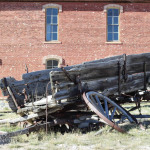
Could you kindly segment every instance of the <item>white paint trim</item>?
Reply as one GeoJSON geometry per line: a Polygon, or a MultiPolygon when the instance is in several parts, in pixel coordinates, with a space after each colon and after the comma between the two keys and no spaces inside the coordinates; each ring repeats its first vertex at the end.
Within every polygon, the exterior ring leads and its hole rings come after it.
{"type": "Polygon", "coordinates": [[[107,5],[104,6],[104,11],[106,14],[107,10],[107,9],[112,8],[116,8],[120,9],[120,12],[123,13],[123,6],[116,4],[109,4],[107,5]]]}
{"type": "Polygon", "coordinates": [[[50,3],[50,4],[43,5],[42,10],[44,13],[46,9],[49,8],[58,8],[59,12],[62,12],[62,5],[50,3]]]}

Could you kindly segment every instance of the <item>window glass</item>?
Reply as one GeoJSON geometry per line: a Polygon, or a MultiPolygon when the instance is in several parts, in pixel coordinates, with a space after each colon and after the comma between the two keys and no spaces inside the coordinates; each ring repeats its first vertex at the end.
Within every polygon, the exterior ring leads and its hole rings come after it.
{"type": "Polygon", "coordinates": [[[47,10],[47,15],[51,16],[52,12],[52,9],[50,8],[48,9],[47,10]]]}
{"type": "Polygon", "coordinates": [[[57,25],[54,25],[53,28],[53,32],[56,32],[57,34],[57,25]]]}
{"type": "Polygon", "coordinates": [[[54,41],[58,40],[58,9],[56,8],[47,8],[46,11],[46,41],[54,41]]]}
{"type": "Polygon", "coordinates": [[[118,25],[114,25],[114,32],[117,32],[118,34],[118,25]]]}
{"type": "Polygon", "coordinates": [[[112,24],[118,24],[118,17],[114,17],[114,23],[112,24]]]}
{"type": "Polygon", "coordinates": [[[112,16],[112,9],[108,9],[107,14],[107,16],[112,16]]]}
{"type": "Polygon", "coordinates": [[[54,60],[53,61],[53,66],[58,67],[58,61],[54,60]]]}
{"type": "Polygon", "coordinates": [[[108,33],[108,40],[110,41],[114,40],[113,39],[112,33],[108,33]]]}
{"type": "Polygon", "coordinates": [[[107,19],[107,23],[110,24],[114,23],[112,21],[113,18],[112,17],[108,17],[107,19]]]}
{"type": "Polygon", "coordinates": [[[114,9],[114,16],[119,16],[119,9],[114,9]]]}
{"type": "Polygon", "coordinates": [[[114,33],[114,40],[118,40],[118,34],[116,33],[114,33]]]}
{"type": "Polygon", "coordinates": [[[49,25],[47,25],[47,32],[50,33],[51,31],[51,26],[49,25]]]}
{"type": "Polygon", "coordinates": [[[57,33],[53,33],[53,40],[57,40],[57,33]]]}
{"type": "Polygon", "coordinates": [[[112,29],[112,25],[108,25],[108,29],[107,27],[108,31],[108,32],[112,32],[113,30],[112,29]]]}
{"type": "Polygon", "coordinates": [[[52,37],[51,39],[51,34],[48,32],[46,35],[46,37],[47,41],[51,41],[52,37]]]}
{"type": "Polygon", "coordinates": [[[56,9],[53,9],[53,15],[58,15],[58,9],[54,8],[56,9]]]}
{"type": "Polygon", "coordinates": [[[47,21],[46,19],[47,24],[50,24],[51,22],[51,16],[47,16],[47,21]]]}
{"type": "Polygon", "coordinates": [[[108,42],[119,41],[119,9],[108,9],[107,12],[107,40],[108,42]]]}
{"type": "Polygon", "coordinates": [[[58,61],[56,60],[48,60],[47,63],[46,67],[47,65],[47,69],[51,69],[59,67],[58,66],[58,61]]]}

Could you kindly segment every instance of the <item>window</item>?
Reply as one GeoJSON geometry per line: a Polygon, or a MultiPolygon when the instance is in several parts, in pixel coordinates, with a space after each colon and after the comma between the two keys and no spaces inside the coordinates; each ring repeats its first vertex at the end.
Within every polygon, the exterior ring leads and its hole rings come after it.
{"type": "Polygon", "coordinates": [[[60,43],[62,42],[58,41],[58,15],[61,11],[62,13],[62,5],[50,3],[50,4],[43,5],[42,9],[43,11],[44,13],[45,11],[45,31],[46,35],[45,33],[45,38],[46,42],[44,43],[60,43]]]}
{"type": "Polygon", "coordinates": [[[58,68],[58,61],[56,60],[48,60],[47,62],[46,69],[49,69],[58,68]]]}
{"type": "Polygon", "coordinates": [[[58,9],[56,8],[47,8],[46,11],[46,41],[57,41],[58,39],[58,9]]]}
{"type": "Polygon", "coordinates": [[[42,61],[43,63],[44,66],[45,64],[45,68],[48,69],[57,68],[61,66],[63,62],[63,60],[61,56],[53,55],[46,55],[48,56],[44,56],[42,61]]]}
{"type": "Polygon", "coordinates": [[[107,37],[106,35],[107,39],[106,37],[107,42],[105,43],[121,43],[119,38],[120,36],[119,30],[120,26],[119,21],[120,13],[123,13],[123,6],[116,4],[107,4],[109,5],[105,5],[104,8],[104,12],[107,13],[107,28],[106,32],[107,34],[106,33],[107,37]]]}
{"type": "Polygon", "coordinates": [[[107,12],[107,41],[110,42],[119,41],[119,12],[120,14],[119,9],[108,9],[107,12]]]}

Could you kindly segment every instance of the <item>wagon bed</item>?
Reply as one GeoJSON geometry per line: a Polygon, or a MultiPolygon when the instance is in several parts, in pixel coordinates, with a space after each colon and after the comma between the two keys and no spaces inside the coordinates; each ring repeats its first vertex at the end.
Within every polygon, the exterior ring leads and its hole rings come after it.
{"type": "MultiPolygon", "coordinates": [[[[121,55],[107,58],[84,63],[79,65],[71,66],[60,68],[45,70],[23,74],[22,80],[18,81],[11,77],[4,78],[0,80],[0,87],[2,91],[4,96],[8,96],[7,100],[10,105],[10,108],[15,112],[21,115],[21,118],[11,121],[12,122],[30,121],[33,125],[36,122],[46,122],[60,118],[70,120],[70,124],[74,125],[75,124],[79,127],[89,126],[90,123],[99,123],[98,119],[92,119],[92,116],[96,113],[98,118],[101,118],[110,125],[114,127],[115,124],[114,119],[118,116],[119,121],[127,119],[132,122],[137,122],[135,118],[128,112],[119,105],[127,102],[136,101],[136,107],[139,108],[142,97],[149,99],[150,65],[150,53],[141,53],[143,54],[129,55],[121,55]],[[87,116],[90,116],[91,121],[87,122],[87,116]],[[89,109],[86,108],[88,104],[89,109]],[[76,119],[78,120],[76,124],[76,119]],[[85,118],[82,120],[81,118],[85,118]]],[[[124,130],[118,129],[122,132],[124,130]]]]}

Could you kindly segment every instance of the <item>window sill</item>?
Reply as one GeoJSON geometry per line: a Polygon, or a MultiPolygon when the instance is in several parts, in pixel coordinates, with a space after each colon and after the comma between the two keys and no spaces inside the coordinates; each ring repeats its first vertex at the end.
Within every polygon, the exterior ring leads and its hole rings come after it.
{"type": "Polygon", "coordinates": [[[124,44],[121,42],[104,42],[107,44],[124,44]]]}
{"type": "Polygon", "coordinates": [[[61,44],[63,42],[59,41],[45,41],[44,44],[61,44]]]}

